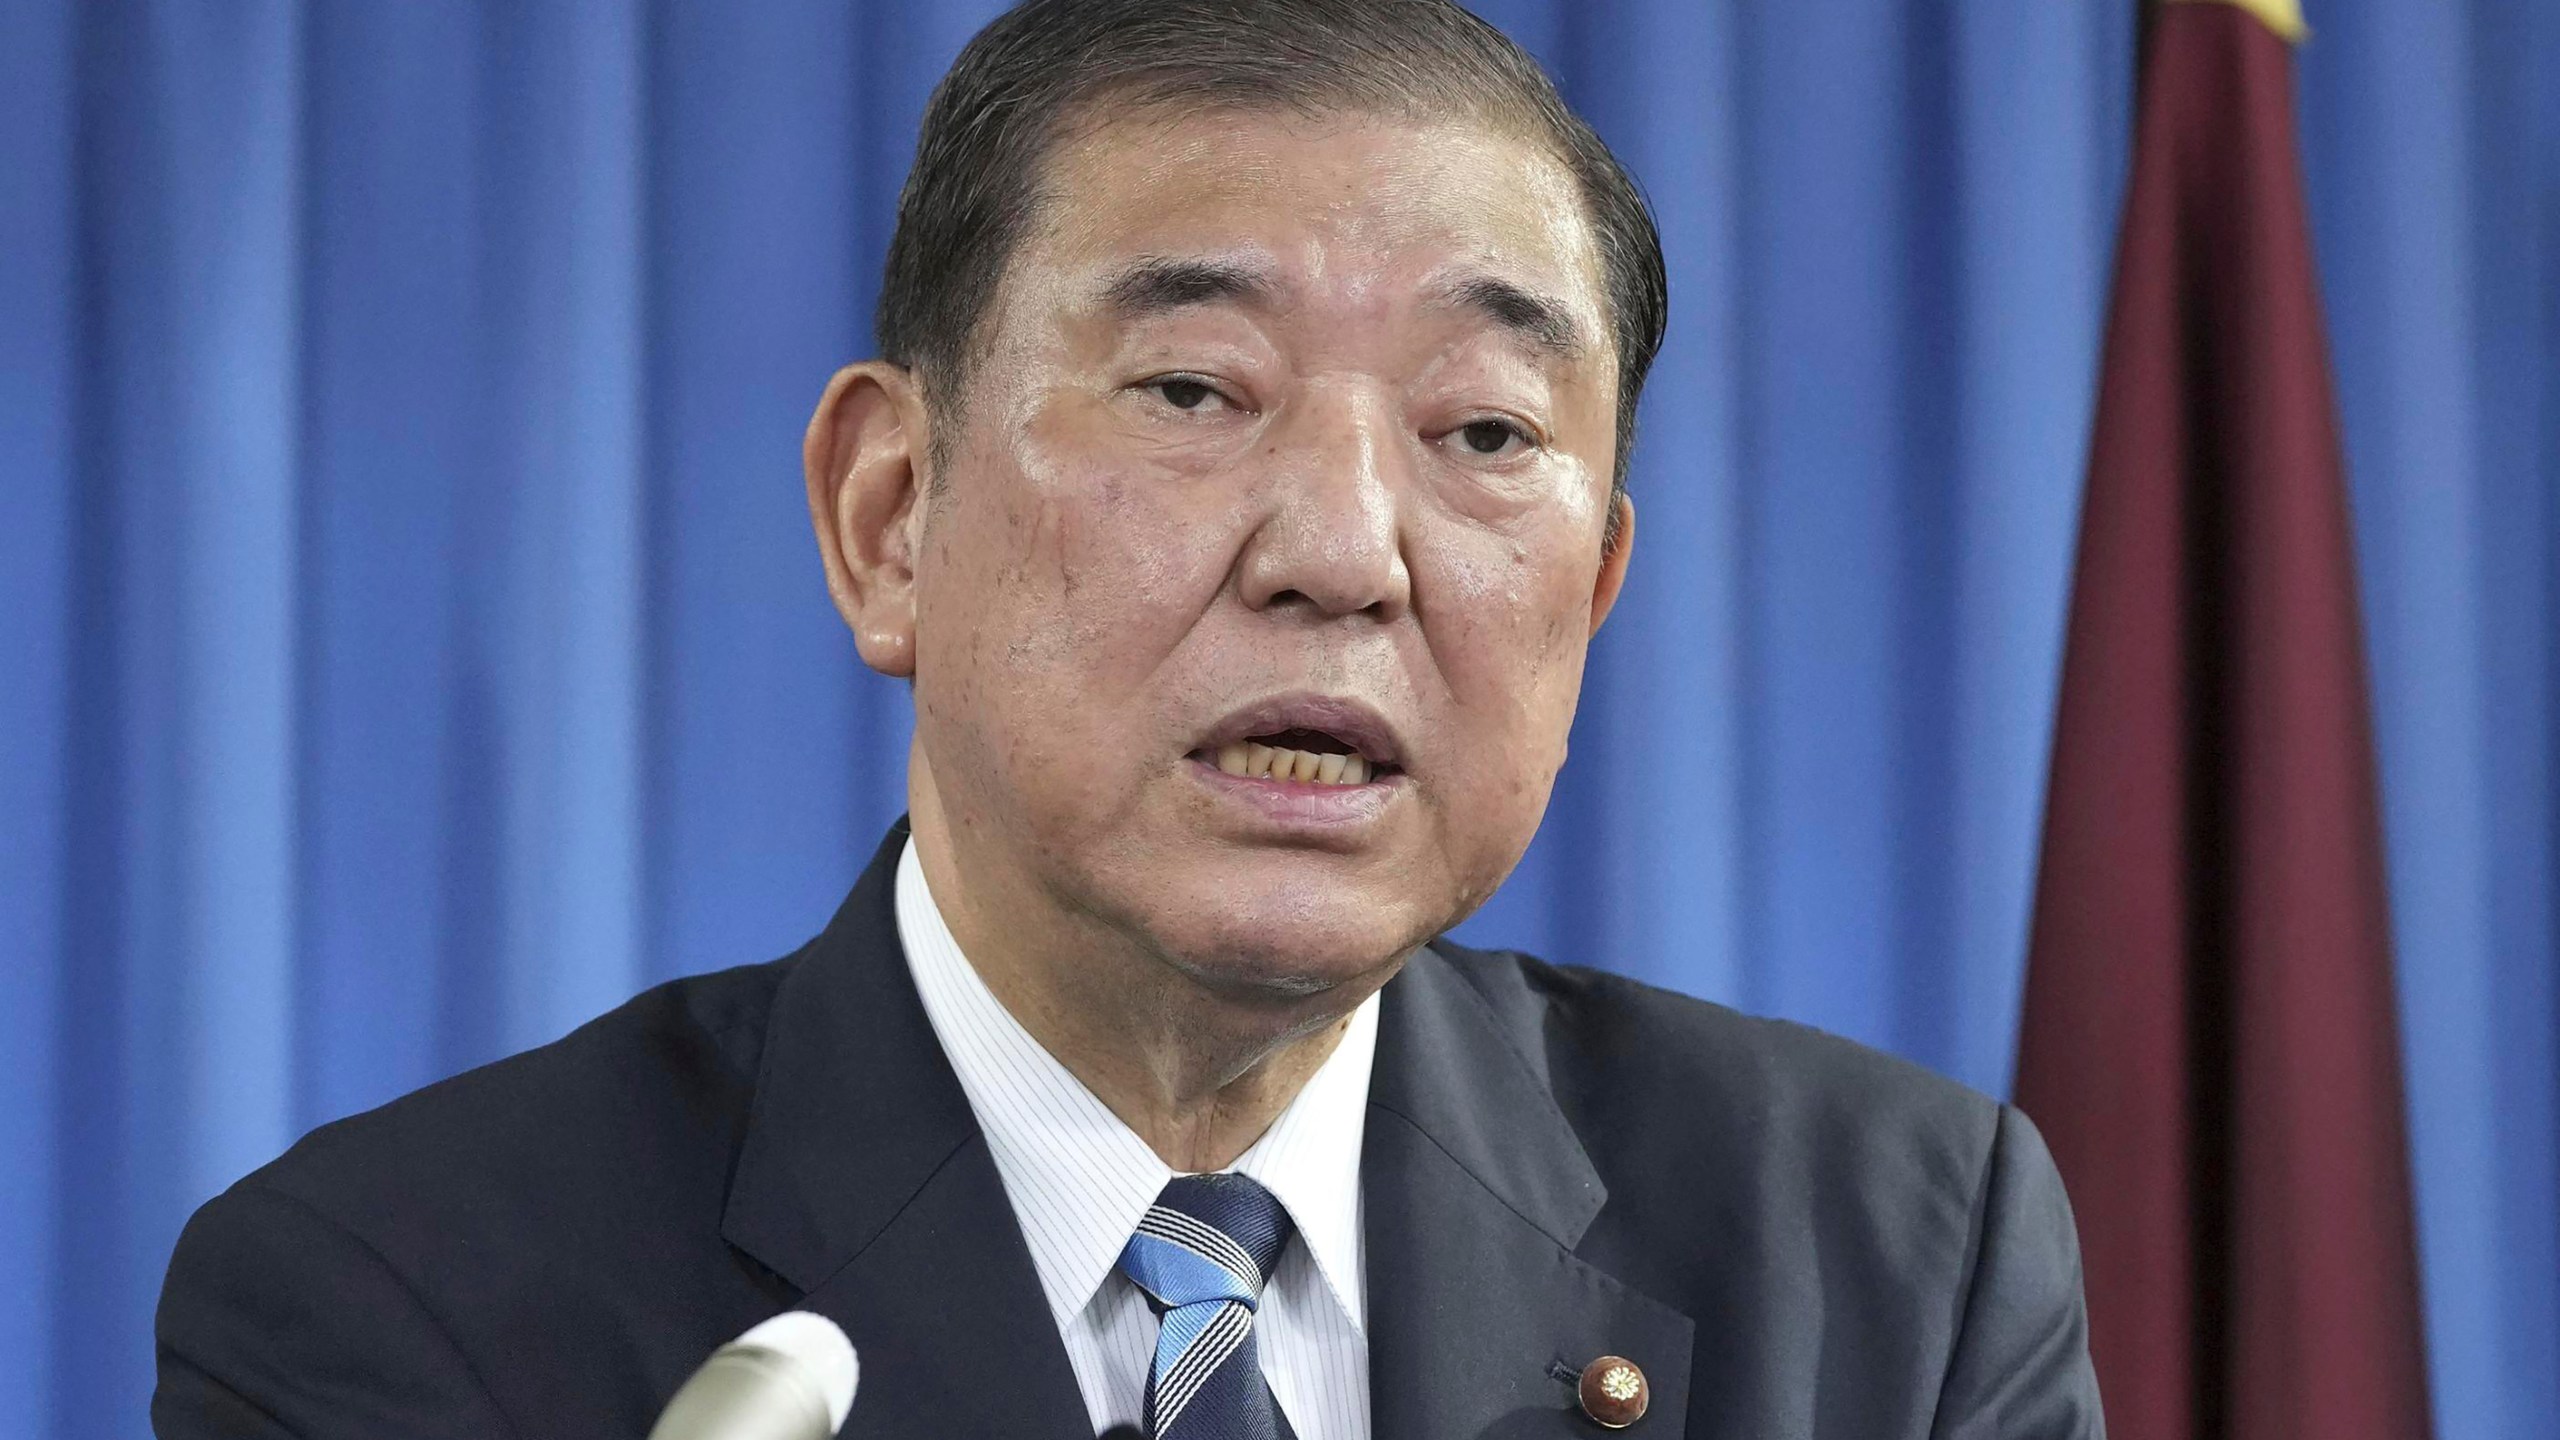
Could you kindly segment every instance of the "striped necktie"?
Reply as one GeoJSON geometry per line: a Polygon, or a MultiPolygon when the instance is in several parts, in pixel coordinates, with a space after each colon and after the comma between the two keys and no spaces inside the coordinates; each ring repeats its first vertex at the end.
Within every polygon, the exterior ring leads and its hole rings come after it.
{"type": "Polygon", "coordinates": [[[1160,1333],[1148,1379],[1146,1409],[1149,1440],[1284,1440],[1292,1435],[1261,1372],[1253,1331],[1262,1288],[1295,1227],[1286,1210],[1271,1193],[1249,1177],[1232,1173],[1178,1176],[1167,1185],[1122,1251],[1118,1269],[1146,1294],[1160,1317],[1160,1333]]]}

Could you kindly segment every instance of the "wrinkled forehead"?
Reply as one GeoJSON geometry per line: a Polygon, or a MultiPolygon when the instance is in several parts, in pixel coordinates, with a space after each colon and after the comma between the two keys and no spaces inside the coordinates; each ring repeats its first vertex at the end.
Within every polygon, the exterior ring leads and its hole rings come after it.
{"type": "Polygon", "coordinates": [[[1268,276],[1276,303],[1339,311],[1388,311],[1446,296],[1453,274],[1483,277],[1558,306],[1575,336],[1596,345],[1607,332],[1604,271],[1596,237],[1573,174],[1547,147],[1490,124],[1468,120],[1162,109],[1074,127],[1053,148],[1042,177],[1038,214],[1014,256],[999,293],[1022,304],[1087,308],[1101,304],[1141,259],[1211,258],[1268,276]]]}

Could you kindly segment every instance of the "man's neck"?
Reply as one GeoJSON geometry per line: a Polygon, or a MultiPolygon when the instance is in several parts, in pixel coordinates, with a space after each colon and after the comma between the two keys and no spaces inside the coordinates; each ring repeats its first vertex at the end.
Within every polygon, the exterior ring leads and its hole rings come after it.
{"type": "Polygon", "coordinates": [[[1350,1014],[1376,987],[1307,995],[1219,994],[1170,961],[1089,916],[1070,916],[1005,879],[1009,866],[975,865],[967,881],[929,792],[914,786],[912,833],[931,896],[969,965],[1026,1030],[1174,1170],[1185,1172],[1224,1170],[1257,1141],[1330,1057],[1348,1028],[1350,1014]]]}

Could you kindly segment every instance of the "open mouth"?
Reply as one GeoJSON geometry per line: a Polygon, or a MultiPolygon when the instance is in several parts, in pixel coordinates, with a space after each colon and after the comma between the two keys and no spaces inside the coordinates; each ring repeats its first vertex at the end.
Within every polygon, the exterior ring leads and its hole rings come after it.
{"type": "Polygon", "coordinates": [[[1349,787],[1371,783],[1397,773],[1397,766],[1365,757],[1354,743],[1320,729],[1294,728],[1229,742],[1201,756],[1224,773],[1242,778],[1349,787]]]}

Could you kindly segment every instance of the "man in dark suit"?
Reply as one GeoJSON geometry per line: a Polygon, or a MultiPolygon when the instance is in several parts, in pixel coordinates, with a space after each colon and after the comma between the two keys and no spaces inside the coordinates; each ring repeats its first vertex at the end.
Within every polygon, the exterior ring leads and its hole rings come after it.
{"type": "Polygon", "coordinates": [[[1162,1439],[1563,1436],[1628,1422],[1655,1436],[2097,1436],[2069,1212],[2040,1141],[2015,1111],[1853,1045],[1596,974],[1435,942],[1517,863],[1561,765],[1588,641],[1614,600],[1635,539],[1623,459],[1666,307],[1659,244],[1635,187],[1524,55],[1445,0],[1032,0],[971,42],[927,113],[880,303],[881,359],[839,373],[809,427],[806,478],[830,589],[869,665],[915,686],[909,809],[826,932],[785,960],[669,984],[551,1045],[319,1131],[200,1211],[174,1256],[160,1316],[162,1436],[639,1436],[690,1369],[726,1337],[789,1307],[833,1317],[864,1356],[848,1435],[1073,1437],[1127,1421],[1162,1439]]]}

